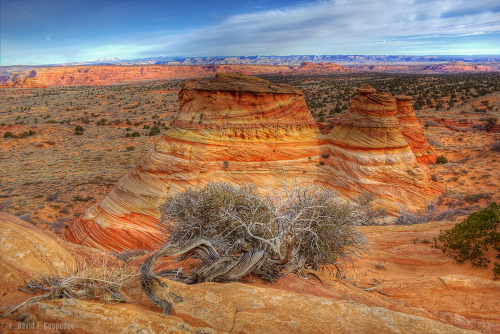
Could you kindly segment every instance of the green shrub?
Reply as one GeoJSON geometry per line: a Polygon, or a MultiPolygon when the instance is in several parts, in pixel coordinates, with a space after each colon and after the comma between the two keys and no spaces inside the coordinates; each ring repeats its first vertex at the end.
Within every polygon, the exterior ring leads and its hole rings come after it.
{"type": "Polygon", "coordinates": [[[74,134],[77,135],[83,135],[84,128],[81,126],[77,126],[76,125],[74,134]]]}
{"type": "MultiPolygon", "coordinates": [[[[491,246],[500,253],[500,207],[498,203],[493,203],[484,209],[478,212],[470,214],[464,221],[457,224],[450,230],[441,231],[440,235],[435,240],[435,246],[452,255],[457,262],[462,263],[470,259],[472,266],[486,267],[488,262],[484,254],[491,246]]],[[[495,263],[494,271],[497,275],[500,267],[495,263]]]]}
{"type": "Polygon", "coordinates": [[[448,159],[443,155],[439,156],[438,156],[436,160],[436,164],[444,164],[448,163],[448,159]]]}
{"type": "Polygon", "coordinates": [[[139,132],[136,131],[134,132],[129,136],[134,137],[140,137],[141,136],[139,132]]]}
{"type": "Polygon", "coordinates": [[[154,125],[151,129],[148,135],[150,136],[154,136],[159,135],[161,131],[158,125],[154,125]]]}
{"type": "Polygon", "coordinates": [[[126,149],[127,151],[131,151],[135,150],[135,146],[134,146],[130,145],[132,146],[127,146],[126,149]]]}
{"type": "Polygon", "coordinates": [[[4,138],[12,138],[14,134],[11,132],[9,131],[4,133],[4,138]]]}

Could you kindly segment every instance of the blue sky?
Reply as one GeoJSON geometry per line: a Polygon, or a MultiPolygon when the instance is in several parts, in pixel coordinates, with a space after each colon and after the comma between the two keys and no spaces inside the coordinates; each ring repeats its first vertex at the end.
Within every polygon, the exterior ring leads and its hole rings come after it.
{"type": "Polygon", "coordinates": [[[214,56],[328,54],[332,55],[368,54],[387,55],[500,54],[500,0],[323,0],[319,1],[283,0],[226,0],[206,1],[136,0],[0,0],[0,13],[1,65],[62,63],[112,57],[129,59],[162,56],[214,56]]]}

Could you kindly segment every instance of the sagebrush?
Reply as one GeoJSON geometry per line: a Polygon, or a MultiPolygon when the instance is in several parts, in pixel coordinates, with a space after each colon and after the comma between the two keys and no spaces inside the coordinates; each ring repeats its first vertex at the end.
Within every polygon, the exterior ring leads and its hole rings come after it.
{"type": "Polygon", "coordinates": [[[310,269],[315,270],[337,268],[337,273],[341,272],[341,262],[354,256],[363,249],[364,240],[362,234],[355,230],[355,226],[368,224],[372,218],[381,213],[374,210],[366,210],[367,203],[372,202],[367,198],[360,200],[362,205],[341,200],[334,191],[316,186],[295,187],[282,196],[271,194],[261,195],[253,185],[233,185],[226,183],[210,183],[201,189],[189,189],[168,199],[159,207],[162,214],[161,223],[169,238],[168,242],[141,265],[141,282],[144,290],[152,302],[163,308],[165,314],[171,313],[171,304],[157,296],[152,286],[159,275],[188,284],[210,281],[215,282],[237,281],[250,273],[269,281],[274,281],[287,271],[302,275],[310,269]],[[192,256],[201,260],[201,264],[189,273],[184,273],[181,268],[153,273],[154,264],[162,256],[177,256],[182,260],[192,256]]]}

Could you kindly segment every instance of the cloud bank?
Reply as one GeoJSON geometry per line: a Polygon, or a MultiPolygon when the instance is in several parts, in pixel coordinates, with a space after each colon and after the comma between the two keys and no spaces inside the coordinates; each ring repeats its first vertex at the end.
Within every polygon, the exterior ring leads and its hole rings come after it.
{"type": "MultiPolygon", "coordinates": [[[[106,42],[95,41],[75,42],[72,46],[60,45],[56,47],[37,48],[36,57],[28,47],[16,48],[12,41],[2,41],[2,54],[11,63],[13,59],[39,63],[79,61],[104,57],[137,58],[160,56],[237,56],[254,55],[341,54],[364,54],[393,55],[410,54],[418,55],[429,54],[500,54],[500,3],[496,0],[386,0],[382,1],[366,0],[329,0],[309,2],[299,5],[272,10],[260,10],[250,6],[247,13],[227,16],[219,23],[195,29],[165,25],[151,31],[119,36],[110,44],[109,35],[106,42]]],[[[55,41],[55,35],[47,33],[47,42],[55,41]]]]}
{"type": "Polygon", "coordinates": [[[500,22],[500,4],[496,1],[479,0],[475,1],[426,1],[392,0],[383,1],[363,0],[351,1],[338,0],[318,2],[279,10],[261,11],[232,16],[216,26],[157,37],[146,38],[143,42],[151,47],[151,51],[159,54],[195,56],[236,55],[344,54],[428,54],[459,53],[463,51],[479,50],[483,53],[500,53],[500,22]]]}

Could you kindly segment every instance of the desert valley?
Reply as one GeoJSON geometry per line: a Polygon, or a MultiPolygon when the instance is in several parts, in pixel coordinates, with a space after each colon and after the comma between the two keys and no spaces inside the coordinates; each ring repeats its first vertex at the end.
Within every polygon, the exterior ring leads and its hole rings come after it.
{"type": "MultiPolygon", "coordinates": [[[[498,204],[500,200],[500,73],[497,65],[450,63],[427,65],[341,65],[323,62],[298,65],[168,65],[134,66],[104,65],[34,68],[4,76],[0,90],[0,299],[2,332],[127,333],[282,333],[500,333],[500,284],[494,233],[498,234],[498,204]],[[267,197],[286,198],[294,187],[316,186],[336,193],[339,210],[350,210],[347,229],[320,232],[339,243],[337,262],[319,262],[318,254],[295,263],[304,246],[292,243],[283,263],[275,272],[268,267],[277,263],[272,251],[241,246],[231,252],[212,240],[198,242],[191,250],[174,252],[182,243],[158,251],[176,232],[164,226],[173,204],[162,209],[164,202],[217,182],[257,187],[252,202],[267,197]],[[485,210],[493,211],[490,247],[479,257],[457,263],[457,251],[445,250],[451,242],[443,232],[485,210]],[[349,239],[338,241],[339,233],[351,233],[349,239]],[[179,263],[174,261],[174,255],[184,253],[179,263]]],[[[188,224],[210,213],[195,211],[200,202],[187,198],[188,224]]],[[[243,188],[223,188],[232,193],[243,188]]]]}

